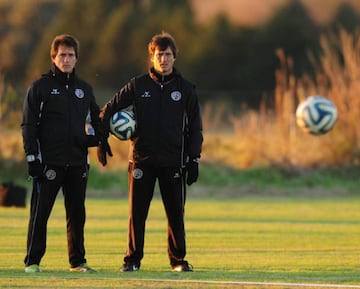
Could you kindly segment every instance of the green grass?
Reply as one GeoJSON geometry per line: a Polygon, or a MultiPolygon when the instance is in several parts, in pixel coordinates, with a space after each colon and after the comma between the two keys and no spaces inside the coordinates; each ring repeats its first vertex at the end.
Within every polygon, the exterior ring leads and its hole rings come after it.
{"type": "MultiPolygon", "coordinates": [[[[126,199],[95,199],[90,197],[87,201],[86,246],[88,263],[99,271],[95,274],[68,273],[65,228],[65,215],[61,196],[59,196],[48,224],[48,245],[46,254],[41,263],[44,272],[40,274],[30,275],[23,272],[23,260],[25,253],[26,234],[29,209],[13,208],[0,208],[0,288],[7,288],[195,288],[273,288],[273,285],[258,284],[257,282],[360,285],[360,198],[356,197],[310,197],[247,197],[231,199],[193,199],[190,194],[186,208],[187,243],[188,247],[187,259],[194,265],[195,272],[182,274],[169,272],[166,245],[166,221],[161,202],[157,196],[153,201],[147,223],[145,254],[140,272],[130,273],[118,273],[126,247],[128,206],[126,199]],[[249,282],[242,285],[231,282],[249,282]]],[[[289,285],[279,285],[275,288],[293,288],[289,285]]]]}

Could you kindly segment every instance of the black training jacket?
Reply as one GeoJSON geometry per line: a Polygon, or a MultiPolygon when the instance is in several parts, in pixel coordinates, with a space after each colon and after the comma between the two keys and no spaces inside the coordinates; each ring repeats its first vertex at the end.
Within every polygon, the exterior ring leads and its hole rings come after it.
{"type": "Polygon", "coordinates": [[[78,78],[74,71],[70,74],[61,72],[54,64],[48,73],[43,75],[30,86],[24,101],[22,129],[24,148],[26,155],[33,154],[36,156],[40,155],[43,163],[62,166],[73,166],[82,165],[87,163],[88,146],[97,145],[100,132],[99,108],[96,102],[92,87],[86,82],[78,78]],[[96,137],[87,135],[85,131],[86,118],[90,112],[91,124],[94,128],[96,137]]]}
{"type": "Polygon", "coordinates": [[[115,95],[102,109],[102,116],[104,123],[108,124],[111,116],[116,112],[133,104],[136,120],[136,130],[135,134],[132,138],[132,143],[130,147],[130,161],[158,166],[184,166],[188,157],[193,158],[199,158],[201,153],[202,144],[203,140],[200,107],[194,85],[183,78],[175,69],[171,75],[165,76],[161,76],[152,68],[149,73],[134,78],[118,92],[115,95]]]}

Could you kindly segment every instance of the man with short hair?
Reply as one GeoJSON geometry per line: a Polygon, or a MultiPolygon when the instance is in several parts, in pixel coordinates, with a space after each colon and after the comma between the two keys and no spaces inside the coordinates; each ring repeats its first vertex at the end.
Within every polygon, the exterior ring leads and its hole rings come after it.
{"type": "Polygon", "coordinates": [[[70,35],[60,35],[55,37],[52,43],[50,53],[52,64],[50,71],[42,76],[31,85],[25,98],[23,114],[22,129],[24,148],[28,164],[28,172],[33,180],[33,185],[27,241],[27,253],[25,259],[25,272],[30,273],[42,272],[39,266],[46,249],[47,223],[59,190],[62,188],[66,213],[68,253],[71,272],[96,272],[88,266],[85,258],[84,237],[85,213],[85,199],[87,182],[89,170],[88,155],[88,146],[98,146],[100,140],[101,126],[99,115],[99,108],[96,102],[92,87],[76,75],[75,68],[78,59],[79,49],[78,41],[70,35]],[[96,135],[87,135],[85,129],[89,117],[96,135]]]}
{"type": "MultiPolygon", "coordinates": [[[[133,105],[137,124],[135,134],[132,138],[130,149],[128,177],[129,181],[129,196],[130,210],[127,250],[121,272],[129,272],[139,270],[143,256],[145,224],[157,179],[168,222],[168,254],[172,271],[193,271],[192,267],[185,259],[186,251],[184,217],[184,210],[186,195],[186,183],[190,185],[198,180],[198,168],[203,139],[200,107],[194,85],[185,79],[174,67],[177,54],[176,44],[172,36],[167,33],[161,33],[153,37],[147,46],[152,66],[147,74],[135,77],[118,92],[102,109],[101,116],[104,125],[109,132],[109,119],[115,112],[133,105]]],[[[98,159],[105,166],[107,162],[107,145],[101,145],[98,149],[98,159]]]]}

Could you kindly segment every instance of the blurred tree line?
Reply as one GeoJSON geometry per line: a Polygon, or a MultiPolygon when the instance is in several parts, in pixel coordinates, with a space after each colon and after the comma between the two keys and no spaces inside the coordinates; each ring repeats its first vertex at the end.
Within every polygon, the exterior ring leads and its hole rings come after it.
{"type": "Polygon", "coordinates": [[[153,34],[166,31],[174,35],[180,49],[176,66],[185,76],[196,84],[202,101],[223,99],[233,101],[245,102],[250,106],[257,106],[261,97],[273,94],[275,83],[275,71],[279,63],[276,54],[277,48],[282,48],[287,56],[293,58],[295,75],[312,74],[313,66],[312,60],[320,58],[319,38],[322,33],[336,33],[340,26],[348,31],[354,31],[360,22],[360,17],[349,4],[342,3],[331,23],[322,26],[313,21],[306,10],[298,0],[292,0],[285,6],[278,10],[266,24],[252,28],[235,26],[223,15],[204,24],[197,24],[189,0],[79,0],[75,1],[69,0],[58,1],[50,0],[13,1],[0,1],[0,80],[3,76],[5,84],[0,94],[0,106],[11,102],[11,107],[21,106],[24,94],[29,84],[41,74],[48,70],[50,62],[49,53],[50,43],[55,35],[65,33],[75,35],[80,40],[80,57],[77,67],[79,74],[93,85],[101,105],[132,76],[145,72],[148,67],[147,44],[153,34]]]}

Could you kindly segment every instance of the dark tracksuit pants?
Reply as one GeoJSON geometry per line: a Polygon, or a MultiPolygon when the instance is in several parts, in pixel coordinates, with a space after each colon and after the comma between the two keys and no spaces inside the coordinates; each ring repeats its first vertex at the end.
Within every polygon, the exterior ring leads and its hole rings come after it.
{"type": "Polygon", "coordinates": [[[158,180],[161,195],[168,221],[168,252],[170,264],[174,265],[183,260],[186,254],[185,232],[184,223],[184,209],[186,192],[185,191],[185,178],[180,168],[146,166],[130,163],[129,166],[129,201],[130,211],[128,235],[128,244],[126,256],[124,258],[124,262],[139,264],[144,254],[143,250],[144,246],[145,229],[145,225],[151,201],[153,197],[156,179],[158,180]]]}
{"type": "Polygon", "coordinates": [[[88,174],[88,165],[72,167],[66,167],[46,166],[44,174],[40,181],[34,180],[33,190],[31,198],[30,219],[29,219],[27,243],[27,254],[24,261],[26,266],[34,264],[39,264],[45,253],[46,248],[47,228],[47,223],[58,193],[61,187],[64,195],[64,202],[66,213],[68,250],[69,260],[70,266],[75,267],[86,262],[85,256],[84,239],[85,211],[85,196],[88,174]]]}

